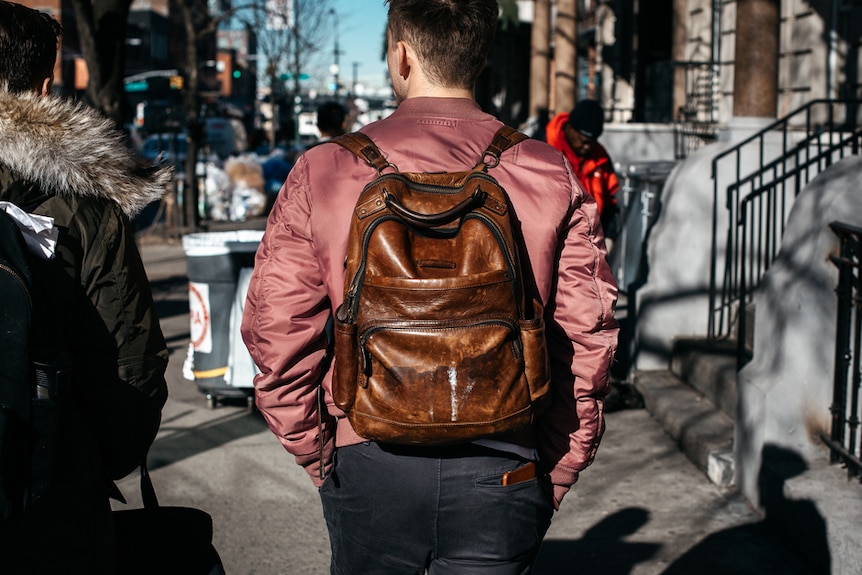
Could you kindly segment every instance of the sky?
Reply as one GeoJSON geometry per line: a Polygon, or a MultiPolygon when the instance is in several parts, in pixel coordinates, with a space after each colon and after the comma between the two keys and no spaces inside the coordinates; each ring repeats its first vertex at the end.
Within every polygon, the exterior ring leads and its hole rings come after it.
{"type": "MultiPolygon", "coordinates": [[[[358,82],[372,88],[387,88],[389,84],[385,61],[381,60],[383,38],[387,16],[387,8],[383,0],[331,0],[338,18],[339,66],[339,82],[348,86],[352,85],[354,76],[354,62],[358,63],[356,69],[356,77],[358,82]]],[[[328,51],[326,61],[332,64],[334,48],[334,40],[324,50],[324,55],[328,51]]]]}

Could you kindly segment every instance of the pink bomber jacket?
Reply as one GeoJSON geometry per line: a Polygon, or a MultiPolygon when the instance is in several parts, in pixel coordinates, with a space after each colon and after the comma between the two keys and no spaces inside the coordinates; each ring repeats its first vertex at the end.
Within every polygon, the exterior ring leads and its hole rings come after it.
{"type": "MultiPolygon", "coordinates": [[[[308,150],[297,161],[275,202],[257,255],[241,327],[242,337],[261,373],[254,380],[257,405],[276,436],[318,486],[322,484],[320,463],[328,473],[334,448],[362,442],[331,398],[331,367],[325,361],[327,342],[325,328],[329,315],[343,300],[345,255],[349,224],[356,197],[376,172],[340,146],[328,143],[308,150]],[[323,383],[322,446],[318,431],[318,383],[323,383]]],[[[545,308],[552,383],[551,405],[536,422],[536,437],[541,469],[551,477],[556,505],[594,458],[604,430],[602,401],[608,390],[608,370],[616,349],[618,325],[613,315],[618,291],[608,264],[595,201],[578,183],[566,158],[547,144],[530,139],[505,152],[499,165],[489,171],[509,194],[522,227],[532,269],[545,308]]],[[[467,170],[475,165],[501,123],[470,99],[424,98],[407,98],[391,116],[363,127],[391,163],[406,172],[467,170]]]]}

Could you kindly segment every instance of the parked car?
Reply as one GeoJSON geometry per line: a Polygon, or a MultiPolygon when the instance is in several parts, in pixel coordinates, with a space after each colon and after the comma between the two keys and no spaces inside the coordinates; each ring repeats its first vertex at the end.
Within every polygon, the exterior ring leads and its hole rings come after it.
{"type": "MultiPolygon", "coordinates": [[[[246,151],[248,143],[245,129],[241,121],[233,118],[207,117],[204,123],[204,140],[201,144],[222,161],[231,156],[246,151]]],[[[179,166],[183,165],[186,154],[186,137],[185,132],[168,133],[153,133],[146,138],[141,146],[141,154],[148,159],[155,161],[161,156],[161,161],[166,161],[179,166]]]]}
{"type": "Polygon", "coordinates": [[[184,165],[186,153],[186,137],[184,133],[155,133],[146,137],[141,147],[140,153],[144,157],[154,162],[167,162],[179,167],[184,165]]]}

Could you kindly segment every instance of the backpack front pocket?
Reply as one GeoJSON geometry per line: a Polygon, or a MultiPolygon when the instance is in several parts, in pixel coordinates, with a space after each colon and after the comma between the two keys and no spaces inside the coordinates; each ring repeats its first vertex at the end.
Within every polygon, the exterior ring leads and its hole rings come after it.
{"type": "Polygon", "coordinates": [[[429,433],[439,434],[441,428],[447,428],[445,441],[461,441],[509,430],[530,422],[530,397],[523,383],[524,365],[516,328],[509,319],[486,318],[469,323],[458,320],[427,322],[392,323],[363,330],[359,341],[360,368],[363,372],[352,411],[353,417],[361,420],[360,427],[368,427],[360,435],[384,441],[426,442],[429,433]],[[378,423],[400,430],[396,437],[382,437],[376,428],[378,423]]]}

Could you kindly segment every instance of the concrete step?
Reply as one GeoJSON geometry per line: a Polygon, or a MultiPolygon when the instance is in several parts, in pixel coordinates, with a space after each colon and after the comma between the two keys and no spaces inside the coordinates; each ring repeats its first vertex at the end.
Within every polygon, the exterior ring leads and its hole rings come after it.
{"type": "Polygon", "coordinates": [[[674,342],[671,363],[671,371],[699,392],[731,418],[735,420],[737,401],[737,356],[736,342],[727,340],[712,341],[704,339],[681,339],[674,342]]]}
{"type": "Polygon", "coordinates": [[[734,477],[733,441],[734,433],[734,421],[728,414],[714,405],[712,401],[670,370],[651,370],[635,372],[633,384],[642,397],[646,408],[655,420],[659,422],[667,434],[675,440],[681,451],[717,485],[732,488],[734,477]]]}

